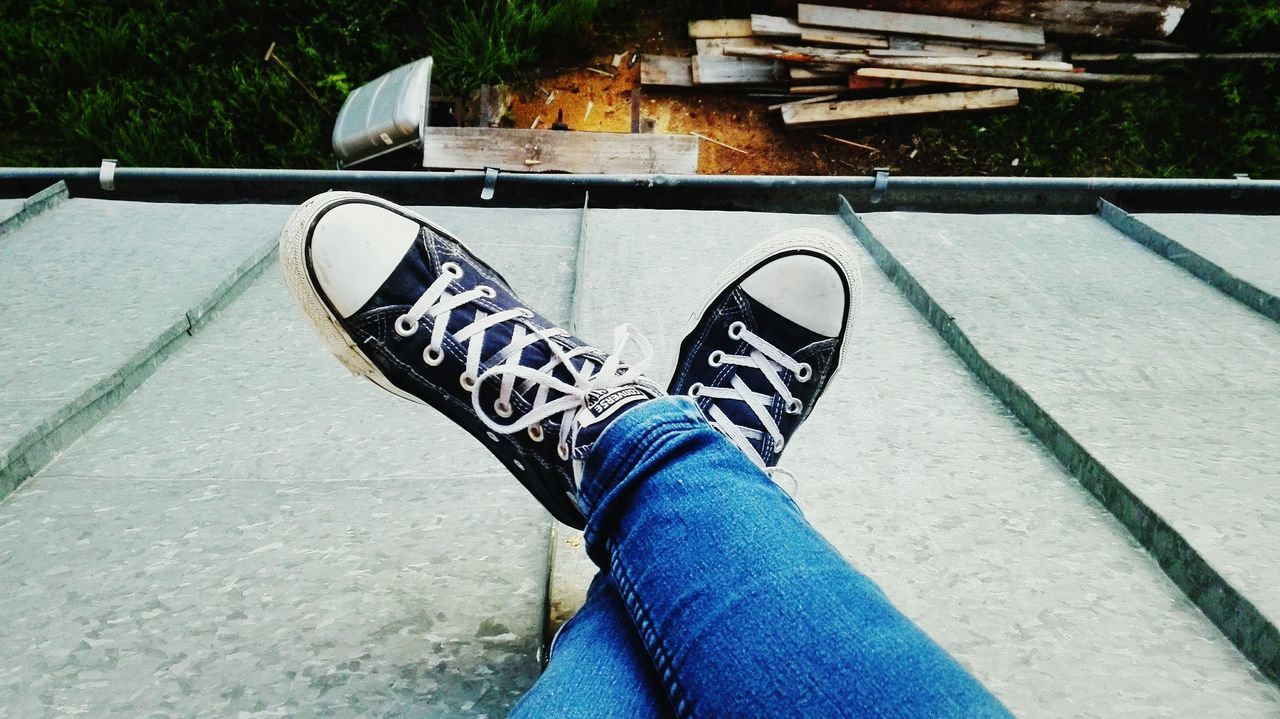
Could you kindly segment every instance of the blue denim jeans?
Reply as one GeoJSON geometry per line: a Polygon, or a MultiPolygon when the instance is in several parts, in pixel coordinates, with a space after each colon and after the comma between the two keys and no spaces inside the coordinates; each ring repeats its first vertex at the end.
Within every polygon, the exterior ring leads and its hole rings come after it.
{"type": "Polygon", "coordinates": [[[588,520],[585,535],[588,554],[601,570],[580,613],[568,623],[555,644],[548,669],[513,712],[513,716],[562,717],[841,717],[1009,717],[1004,707],[947,654],[891,605],[884,594],[812,528],[786,493],[705,422],[697,407],[685,398],[661,398],[628,410],[608,427],[588,453],[579,494],[588,520]]]}

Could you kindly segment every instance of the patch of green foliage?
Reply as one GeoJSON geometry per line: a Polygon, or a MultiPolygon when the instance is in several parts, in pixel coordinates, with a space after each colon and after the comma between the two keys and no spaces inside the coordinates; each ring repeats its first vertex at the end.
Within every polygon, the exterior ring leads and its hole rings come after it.
{"type": "MultiPolygon", "coordinates": [[[[0,6],[0,165],[92,165],[108,155],[130,165],[193,166],[331,167],[329,138],[336,112],[350,89],[428,53],[437,59],[433,84],[458,95],[485,83],[518,81],[534,67],[571,59],[590,52],[595,27],[609,17],[612,30],[623,32],[641,11],[658,10],[679,33],[686,19],[734,16],[767,9],[749,0],[663,0],[645,5],[635,0],[386,0],[379,4],[307,0],[213,0],[197,3],[154,0],[109,4],[96,0],[33,0],[0,6]],[[262,54],[275,41],[277,54],[306,86],[305,90],[262,54]]],[[[994,115],[951,115],[860,126],[865,133],[891,135],[909,129],[934,165],[957,174],[1219,176],[1245,171],[1256,177],[1280,177],[1280,71],[1276,64],[1216,65],[1192,63],[1174,69],[1163,86],[1092,89],[1080,96],[1026,92],[1018,109],[994,115]]],[[[1205,50],[1280,50],[1280,5],[1272,0],[1196,0],[1175,40],[1205,50]]],[[[1147,72],[1149,67],[1117,68],[1147,72]]]]}
{"type": "Polygon", "coordinates": [[[99,0],[35,0],[0,4],[0,157],[0,165],[94,165],[101,157],[116,157],[128,165],[189,166],[331,167],[329,138],[337,111],[349,90],[415,58],[431,54],[437,59],[433,82],[448,91],[465,92],[480,84],[513,78],[533,63],[550,61],[581,49],[601,0],[389,0],[379,3],[335,2],[331,0],[214,0],[196,3],[156,0],[107,4],[99,0]],[[301,88],[278,64],[263,59],[273,41],[276,55],[307,85],[301,88]]]}
{"type": "MultiPolygon", "coordinates": [[[[1235,172],[1246,172],[1256,177],[1280,177],[1280,63],[1218,64],[1191,62],[1169,69],[1169,82],[1154,86],[1130,86],[1088,90],[1082,95],[1024,92],[1022,106],[1015,111],[986,117],[944,116],[935,119],[921,134],[925,150],[933,156],[945,157],[953,172],[1074,176],[1228,177],[1235,172]]],[[[1175,39],[1201,51],[1280,50],[1280,6],[1270,0],[1200,0],[1184,20],[1175,39]]],[[[1151,73],[1152,65],[1109,66],[1105,71],[1151,73]]]]}

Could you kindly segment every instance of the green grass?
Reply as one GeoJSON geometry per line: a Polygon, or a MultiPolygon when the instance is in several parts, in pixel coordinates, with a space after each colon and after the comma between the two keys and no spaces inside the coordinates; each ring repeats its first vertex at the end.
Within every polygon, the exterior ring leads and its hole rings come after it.
{"type": "MultiPolygon", "coordinates": [[[[483,83],[519,80],[536,65],[567,61],[589,52],[598,25],[625,37],[639,12],[657,8],[677,33],[688,18],[745,14],[759,4],[735,0],[481,0],[389,0],[375,4],[312,0],[209,0],[197,3],[150,0],[110,4],[95,0],[34,0],[0,5],[0,165],[93,165],[108,155],[130,165],[181,166],[331,167],[329,140],[335,114],[349,90],[405,62],[431,53],[436,58],[435,85],[461,94],[483,83]],[[320,99],[319,105],[263,53],[273,41],[280,56],[320,99]]],[[[1166,86],[1092,90],[1081,96],[1025,92],[1023,106],[1003,114],[973,117],[957,115],[859,129],[870,136],[882,127],[887,137],[908,128],[938,169],[958,174],[1219,176],[1245,171],[1256,177],[1280,177],[1280,70],[1274,64],[1243,66],[1190,65],[1177,69],[1166,86]]],[[[1198,0],[1175,39],[1201,49],[1280,49],[1280,5],[1271,0],[1198,0]]]]}
{"type": "MultiPolygon", "coordinates": [[[[1158,86],[1091,90],[1083,94],[1023,93],[1023,106],[1012,112],[980,119],[944,117],[926,132],[926,148],[943,155],[953,145],[961,150],[950,155],[953,172],[969,168],[985,173],[1078,176],[1098,175],[1227,177],[1241,171],[1256,177],[1280,178],[1280,63],[1233,65],[1190,63],[1170,68],[1169,82],[1158,86]]],[[[1280,5],[1270,0],[1199,0],[1187,15],[1174,39],[1203,51],[1280,50],[1280,5]]],[[[1107,68],[1115,71],[1151,72],[1151,65],[1107,68]]]]}
{"type": "Polygon", "coordinates": [[[0,3],[0,148],[0,165],[92,165],[107,155],[130,165],[311,167],[332,166],[329,137],[337,110],[351,88],[427,53],[436,55],[436,85],[460,93],[484,83],[510,79],[533,64],[580,50],[601,0],[388,0],[377,4],[326,0],[211,0],[195,3],[154,0],[110,4],[94,0],[34,0],[28,3],[0,3]],[[277,65],[263,60],[264,53],[273,41],[278,55],[321,98],[319,105],[277,65]]]}

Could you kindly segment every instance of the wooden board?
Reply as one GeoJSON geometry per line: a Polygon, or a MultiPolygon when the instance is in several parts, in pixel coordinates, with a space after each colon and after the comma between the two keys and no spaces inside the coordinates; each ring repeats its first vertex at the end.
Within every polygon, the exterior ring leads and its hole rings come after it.
{"type": "Polygon", "coordinates": [[[824,80],[836,77],[844,77],[849,73],[848,69],[837,66],[831,66],[827,68],[820,66],[814,68],[792,67],[788,68],[788,73],[791,80],[796,81],[824,80]]]}
{"type": "Polygon", "coordinates": [[[872,59],[866,52],[848,48],[795,47],[779,45],[761,48],[752,47],[726,48],[724,53],[728,56],[762,58],[791,63],[801,63],[809,65],[868,65],[872,59]]]}
{"type": "Polygon", "coordinates": [[[801,27],[795,20],[783,17],[753,14],[751,18],[751,28],[753,35],[762,36],[799,37],[801,33],[801,27]]]}
{"type": "Polygon", "coordinates": [[[1072,53],[1073,60],[1081,62],[1097,62],[1130,61],[1142,63],[1180,62],[1195,61],[1222,62],[1255,61],[1271,61],[1280,60],[1280,53],[1268,52],[1243,52],[1241,53],[1142,53],[1120,54],[1116,53],[1094,54],[1072,53]]]}
{"type": "Polygon", "coordinates": [[[781,109],[783,121],[787,126],[808,127],[834,125],[866,119],[963,111],[984,110],[1011,107],[1019,103],[1018,91],[1011,89],[985,90],[945,93],[798,105],[788,106],[781,109]]]}
{"type": "Polygon", "coordinates": [[[967,41],[942,38],[926,38],[889,35],[889,50],[916,50],[931,51],[935,54],[946,54],[967,55],[977,51],[1000,51],[1011,56],[1024,56],[1056,46],[1047,44],[1036,46],[967,41]],[[946,50],[955,48],[959,51],[947,54],[946,50]]]}
{"type": "Polygon", "coordinates": [[[905,42],[898,38],[890,38],[889,49],[875,49],[869,53],[876,56],[893,57],[963,56],[972,57],[1003,57],[1027,59],[1044,59],[1042,58],[1033,58],[1032,53],[1025,50],[1016,50],[980,45],[966,45],[917,41],[905,42]]]}
{"type": "Polygon", "coordinates": [[[638,134],[496,128],[478,128],[428,127],[424,139],[424,167],[447,169],[481,169],[493,167],[506,171],[552,171],[582,173],[653,174],[693,174],[697,172],[698,139],[684,135],[638,134]]]}
{"type": "Polygon", "coordinates": [[[805,104],[826,101],[833,101],[837,99],[837,94],[826,95],[806,98],[795,101],[770,105],[768,108],[769,111],[775,111],[779,110],[786,105],[793,104],[805,104]]]}
{"type": "Polygon", "coordinates": [[[872,49],[867,52],[873,57],[888,58],[898,58],[947,57],[994,57],[1024,59],[1046,59],[1044,58],[1033,58],[1031,53],[1015,53],[1007,51],[993,50],[987,50],[979,48],[967,48],[954,46],[941,50],[913,50],[891,49],[872,49]]]}
{"type": "Polygon", "coordinates": [[[650,55],[643,55],[641,59],[641,85],[677,86],[689,87],[693,86],[691,58],[685,57],[650,55]]]}
{"type": "Polygon", "coordinates": [[[825,28],[804,28],[800,37],[802,42],[865,48],[889,48],[889,41],[886,36],[825,28]]]}
{"type": "Polygon", "coordinates": [[[1190,0],[1015,0],[822,0],[821,4],[857,8],[999,21],[1024,22],[1030,20],[1045,26],[1046,31],[1058,34],[1134,38],[1162,39],[1168,37],[1179,24],[1190,0]]]}
{"type": "Polygon", "coordinates": [[[993,68],[1061,72],[1071,72],[1075,67],[1069,63],[1054,61],[1026,60],[1019,58],[991,57],[975,57],[957,56],[953,57],[875,58],[873,63],[877,66],[890,67],[900,67],[912,69],[935,66],[964,66],[982,68],[993,68]]]}
{"type": "Polygon", "coordinates": [[[691,21],[688,25],[688,31],[689,37],[694,39],[740,37],[751,37],[753,33],[750,19],[722,19],[720,20],[709,20],[691,21]]]}
{"type": "Polygon", "coordinates": [[[1016,23],[984,21],[961,18],[842,8],[801,3],[798,7],[799,22],[803,25],[813,25],[851,30],[956,38],[991,42],[1036,45],[1042,45],[1045,41],[1043,29],[1039,26],[1016,23]]]}
{"type": "MultiPolygon", "coordinates": [[[[695,85],[727,84],[763,84],[789,81],[789,77],[785,67],[781,63],[767,59],[721,56],[696,56],[692,60],[692,76],[695,85]]],[[[727,50],[740,50],[744,48],[733,48],[727,50]]]]}
{"type": "Polygon", "coordinates": [[[708,38],[695,40],[698,55],[724,55],[725,48],[752,47],[768,47],[768,44],[754,38],[708,38]]]}
{"type": "Polygon", "coordinates": [[[827,84],[825,85],[806,85],[794,86],[789,89],[789,94],[796,95],[826,95],[832,93],[838,93],[847,89],[845,84],[827,84]]]}
{"type": "Polygon", "coordinates": [[[762,58],[794,63],[863,66],[903,67],[910,69],[926,69],[937,66],[966,66],[1043,71],[1069,72],[1075,69],[1070,63],[1056,61],[1028,60],[1017,57],[976,57],[964,56],[942,57],[875,57],[875,50],[862,50],[850,48],[794,47],[779,45],[768,45],[763,47],[726,47],[723,52],[728,56],[762,58]]]}
{"type": "Polygon", "coordinates": [[[857,71],[856,75],[852,76],[850,86],[853,90],[853,78],[873,78],[895,80],[910,80],[923,82],[1043,90],[1052,90],[1078,93],[1083,91],[1083,87],[1079,85],[1063,83],[1021,79],[909,70],[882,68],[864,68],[857,71]]]}
{"type": "Polygon", "coordinates": [[[1162,75],[1103,74],[1072,72],[1061,72],[957,66],[949,66],[897,69],[920,69],[928,71],[970,75],[982,75],[1005,78],[1027,79],[1085,85],[1157,84],[1166,81],[1166,77],[1162,75]]]}

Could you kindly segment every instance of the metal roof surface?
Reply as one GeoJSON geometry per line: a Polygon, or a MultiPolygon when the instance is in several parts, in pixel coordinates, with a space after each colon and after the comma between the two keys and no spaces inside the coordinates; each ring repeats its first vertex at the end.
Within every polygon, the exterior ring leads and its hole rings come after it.
{"type": "MultiPolygon", "coordinates": [[[[636,323],[659,353],[654,378],[666,380],[687,318],[723,265],[774,231],[812,225],[848,238],[863,263],[863,310],[845,368],[787,454],[802,505],[816,527],[1019,715],[1053,716],[1275,716],[1280,713],[1277,554],[1280,325],[1094,216],[880,212],[862,202],[856,214],[615,209],[420,208],[493,262],[528,300],[591,341],[605,342],[617,322],[636,323]]],[[[0,346],[0,479],[19,486],[0,505],[0,580],[8,589],[9,621],[0,625],[0,645],[20,659],[0,673],[0,712],[18,716],[175,714],[502,715],[537,676],[547,603],[571,610],[587,570],[544,513],[480,446],[440,416],[354,380],[324,353],[288,299],[269,249],[288,205],[177,204],[71,198],[0,233],[0,335],[19,339],[0,346]]],[[[1280,224],[1275,216],[1138,213],[1140,221],[1261,290],[1280,291],[1280,224]]]]}

